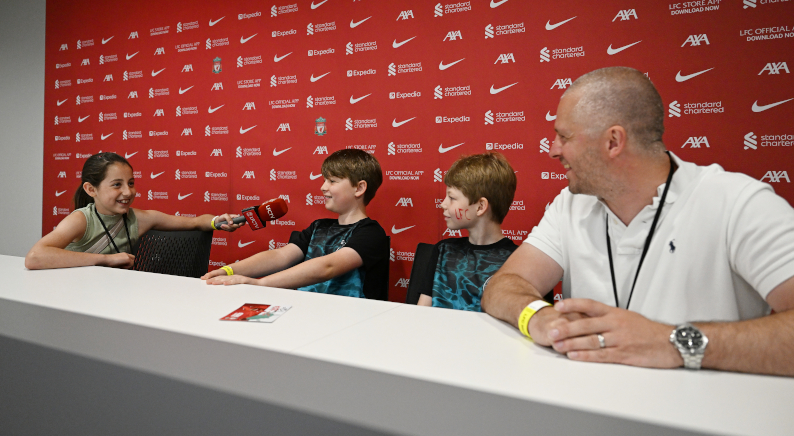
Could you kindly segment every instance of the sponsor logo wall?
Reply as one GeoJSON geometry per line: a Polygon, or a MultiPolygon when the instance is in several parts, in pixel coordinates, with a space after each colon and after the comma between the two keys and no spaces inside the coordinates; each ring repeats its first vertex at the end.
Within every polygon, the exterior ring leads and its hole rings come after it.
{"type": "Polygon", "coordinates": [[[793,24],[794,2],[701,0],[688,2],[530,2],[515,0],[483,0],[456,2],[303,0],[271,3],[194,1],[190,8],[150,1],[127,3],[52,0],[47,6],[43,232],[48,232],[72,210],[71,199],[87,156],[107,150],[127,157],[134,168],[138,195],[133,206],[186,216],[235,212],[279,195],[289,202],[290,213],[264,230],[217,234],[211,254],[212,268],[286,244],[292,231],[303,229],[315,219],[334,216],[322,207],[320,166],[324,158],[338,149],[353,148],[375,154],[384,170],[384,183],[367,211],[391,235],[390,299],[403,301],[417,243],[466,235],[446,229],[437,204],[444,196],[443,174],[460,155],[493,151],[503,152],[518,173],[518,193],[503,226],[506,235],[518,243],[541,218],[546,207],[567,184],[563,167],[549,156],[558,99],[579,75],[602,66],[623,65],[640,69],[656,84],[665,102],[666,148],[698,164],[716,163],[770,184],[791,203],[794,198],[789,172],[794,171],[794,137],[793,24]]]}

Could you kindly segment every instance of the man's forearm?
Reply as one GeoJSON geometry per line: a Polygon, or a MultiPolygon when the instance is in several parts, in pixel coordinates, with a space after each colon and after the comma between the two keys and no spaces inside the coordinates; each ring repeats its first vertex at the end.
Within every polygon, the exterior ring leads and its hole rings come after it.
{"type": "Polygon", "coordinates": [[[716,323],[694,323],[709,340],[702,364],[704,368],[753,373],[794,376],[794,309],[785,312],[747,321],[716,323]]]}
{"type": "Polygon", "coordinates": [[[492,316],[509,323],[518,329],[517,322],[522,310],[531,302],[542,298],[539,292],[528,282],[519,276],[514,274],[505,273],[495,275],[488,283],[483,293],[482,306],[483,310],[492,316]]]}

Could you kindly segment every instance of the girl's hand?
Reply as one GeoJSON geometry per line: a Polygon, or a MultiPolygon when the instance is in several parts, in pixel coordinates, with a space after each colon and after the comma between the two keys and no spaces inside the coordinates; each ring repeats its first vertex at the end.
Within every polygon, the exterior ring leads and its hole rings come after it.
{"type": "Polygon", "coordinates": [[[100,266],[128,269],[132,267],[134,263],[135,257],[128,253],[119,253],[115,254],[104,255],[104,261],[100,266]]]}
{"type": "Polygon", "coordinates": [[[225,285],[248,284],[257,284],[257,280],[249,277],[238,275],[234,275],[232,276],[221,276],[212,278],[206,281],[208,285],[225,285]]]}
{"type": "Polygon", "coordinates": [[[217,217],[215,220],[216,226],[219,230],[223,230],[229,232],[233,232],[242,226],[246,224],[246,222],[239,224],[233,224],[231,223],[234,218],[241,215],[235,214],[231,214],[227,213],[217,217]],[[225,221],[228,223],[221,226],[219,226],[216,224],[223,221],[225,221]]]}

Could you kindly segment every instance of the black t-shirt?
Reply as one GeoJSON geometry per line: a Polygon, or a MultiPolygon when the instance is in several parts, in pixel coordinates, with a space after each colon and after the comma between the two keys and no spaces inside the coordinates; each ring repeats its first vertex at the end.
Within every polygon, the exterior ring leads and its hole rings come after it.
{"type": "Polygon", "coordinates": [[[299,247],[304,254],[304,261],[330,254],[345,246],[357,251],[364,264],[355,270],[322,283],[300,288],[300,290],[375,299],[384,300],[388,299],[389,250],[391,241],[377,221],[365,218],[355,223],[347,225],[340,225],[337,219],[320,219],[315,221],[305,230],[292,232],[289,242],[299,247]]]}

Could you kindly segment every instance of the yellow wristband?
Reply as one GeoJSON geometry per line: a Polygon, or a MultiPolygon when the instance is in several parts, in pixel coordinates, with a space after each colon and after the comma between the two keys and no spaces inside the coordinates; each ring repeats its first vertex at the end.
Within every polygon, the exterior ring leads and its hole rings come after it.
{"type": "Polygon", "coordinates": [[[223,266],[220,268],[226,272],[228,276],[233,275],[234,275],[233,269],[229,266],[223,266]]]}
{"type": "Polygon", "coordinates": [[[532,339],[531,335],[529,333],[529,323],[531,319],[538,311],[544,307],[550,306],[552,305],[543,300],[535,300],[524,308],[519,317],[518,324],[520,332],[529,338],[532,339]]]}
{"type": "Polygon", "coordinates": [[[217,217],[219,216],[215,216],[211,221],[211,226],[213,230],[218,230],[215,225],[215,219],[219,218],[217,217]]]}

